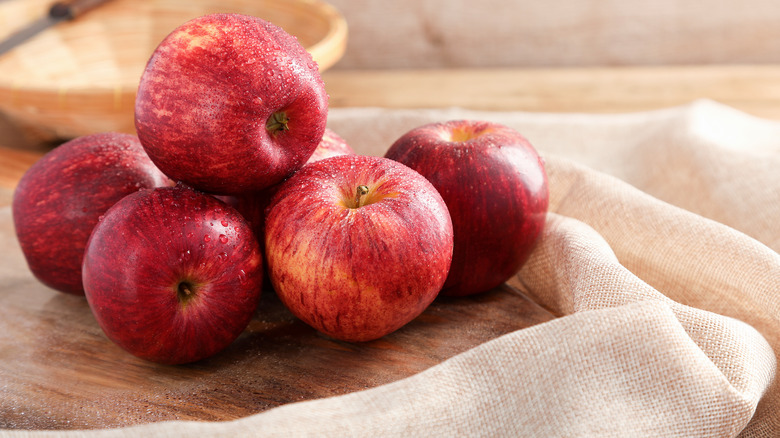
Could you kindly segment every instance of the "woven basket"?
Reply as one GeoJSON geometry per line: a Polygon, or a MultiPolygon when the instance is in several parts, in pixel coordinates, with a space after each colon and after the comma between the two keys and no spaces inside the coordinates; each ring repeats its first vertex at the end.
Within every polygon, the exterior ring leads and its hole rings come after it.
{"type": "MultiPolygon", "coordinates": [[[[333,65],[344,53],[347,35],[347,25],[342,15],[329,4],[316,0],[112,0],[73,21],[58,24],[0,57],[0,110],[37,138],[64,139],[104,131],[134,132],[133,121],[134,100],[139,79],[151,54],[162,39],[178,26],[192,18],[209,13],[226,12],[240,13],[260,17],[276,24],[297,37],[317,61],[321,71],[333,65]]],[[[53,0],[12,0],[0,2],[0,39],[44,14],[53,0]]]]}

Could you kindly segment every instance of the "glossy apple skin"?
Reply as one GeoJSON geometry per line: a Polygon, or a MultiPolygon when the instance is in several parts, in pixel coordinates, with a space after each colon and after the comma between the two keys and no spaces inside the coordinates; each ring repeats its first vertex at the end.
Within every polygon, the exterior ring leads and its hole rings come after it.
{"type": "Polygon", "coordinates": [[[184,182],[194,188],[214,194],[238,194],[258,191],[281,181],[303,165],[321,140],[326,125],[328,97],[316,64],[297,39],[276,26],[258,18],[235,14],[214,14],[200,17],[183,24],[164,39],[153,53],[141,77],[135,104],[135,124],[138,135],[148,154],[161,170],[175,180],[184,182]],[[269,130],[266,125],[272,115],[281,112],[288,118],[287,130],[269,130]]]}
{"type": "Polygon", "coordinates": [[[407,167],[383,158],[343,154],[308,164],[282,184],[266,211],[265,241],[269,275],[276,293],[293,314],[322,333],[340,340],[356,342],[377,339],[398,329],[422,313],[436,297],[447,276],[452,254],[452,224],[443,200],[427,180],[407,167]],[[369,187],[367,198],[376,201],[357,208],[350,208],[359,184],[369,187]]]}
{"type": "MultiPolygon", "coordinates": [[[[252,225],[259,240],[262,246],[263,240],[262,236],[264,231],[264,213],[271,199],[278,189],[280,183],[260,191],[241,195],[237,195],[217,196],[217,198],[227,203],[238,210],[252,225]]],[[[345,140],[333,131],[327,128],[324,133],[322,139],[309,159],[306,164],[334,156],[355,154],[353,150],[345,140]]]]}
{"type": "Polygon", "coordinates": [[[498,286],[515,274],[526,261],[543,229],[549,198],[548,183],[543,161],[528,140],[515,130],[499,124],[484,121],[457,120],[430,124],[413,129],[399,138],[386,152],[385,157],[401,162],[421,173],[436,187],[447,205],[453,222],[454,234],[454,255],[449,275],[441,295],[460,296],[483,292],[498,286]]]}
{"type": "Polygon", "coordinates": [[[30,167],[21,179],[14,192],[12,211],[16,234],[30,270],[39,281],[56,290],[75,295],[83,295],[81,268],[84,249],[90,234],[101,215],[120,199],[136,191],[170,184],[168,178],[160,172],[146,155],[136,136],[128,134],[114,133],[99,133],[74,139],[55,148],[30,167]]]}
{"type": "Polygon", "coordinates": [[[143,359],[164,364],[181,364],[200,360],[216,354],[236,339],[249,323],[256,310],[261,290],[262,276],[262,257],[256,240],[248,223],[233,208],[209,195],[179,185],[174,187],[142,191],[126,197],[109,209],[94,230],[86,248],[83,267],[83,279],[87,301],[98,323],[108,338],[129,352],[143,359]],[[180,286],[186,285],[192,293],[189,299],[182,298],[180,286]]]}
{"type": "Polygon", "coordinates": [[[346,140],[327,127],[324,132],[323,137],[312,155],[306,162],[309,163],[334,156],[355,154],[354,150],[349,145],[346,140]]]}
{"type": "MultiPolygon", "coordinates": [[[[243,217],[249,221],[261,246],[261,252],[265,255],[264,241],[265,211],[281,183],[279,183],[258,192],[229,196],[217,196],[217,198],[229,204],[241,213],[243,217]]],[[[353,154],[355,153],[345,140],[333,131],[326,128],[324,135],[311,157],[306,164],[334,156],[353,154]]],[[[264,283],[263,288],[269,290],[273,288],[268,275],[264,275],[264,283]]]]}

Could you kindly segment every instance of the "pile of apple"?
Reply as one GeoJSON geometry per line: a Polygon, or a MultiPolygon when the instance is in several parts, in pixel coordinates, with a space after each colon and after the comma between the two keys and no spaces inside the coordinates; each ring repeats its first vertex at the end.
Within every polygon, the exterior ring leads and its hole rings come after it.
{"type": "Polygon", "coordinates": [[[54,149],[28,170],[17,187],[12,204],[17,237],[32,273],[51,289],[84,296],[106,336],[137,357],[169,365],[209,358],[239,337],[257,310],[264,277],[294,315],[329,337],[347,341],[369,341],[395,331],[419,315],[439,294],[466,295],[486,291],[508,280],[526,260],[543,227],[548,201],[547,179],[541,159],[525,138],[505,126],[482,121],[452,121],[421,126],[400,137],[382,157],[356,155],[341,137],[327,129],[327,95],[316,64],[295,38],[262,19],[234,14],[214,14],[188,21],[165,38],[153,53],[140,80],[135,109],[136,134],[103,133],[76,138],[54,149]]]}

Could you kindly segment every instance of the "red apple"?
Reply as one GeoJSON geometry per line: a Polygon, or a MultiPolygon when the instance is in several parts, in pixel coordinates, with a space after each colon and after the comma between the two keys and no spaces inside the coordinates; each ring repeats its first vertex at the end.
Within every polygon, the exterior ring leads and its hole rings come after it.
{"type": "MultiPolygon", "coordinates": [[[[236,209],[252,224],[259,241],[262,245],[263,241],[262,237],[264,226],[264,212],[278,188],[280,183],[257,192],[247,193],[240,195],[217,195],[217,198],[227,203],[236,209]]],[[[340,155],[354,154],[354,152],[345,140],[333,131],[326,128],[322,139],[309,159],[307,160],[307,164],[322,159],[340,155]]]]}
{"type": "Polygon", "coordinates": [[[421,173],[436,187],[447,205],[453,222],[454,234],[454,250],[452,266],[441,294],[461,296],[482,292],[500,285],[516,273],[525,262],[542,231],[548,206],[548,183],[543,161],[526,138],[511,128],[491,122],[463,120],[429,124],[413,129],[399,138],[386,153],[385,157],[401,162],[421,173]]]}
{"type": "Polygon", "coordinates": [[[327,95],[316,64],[297,39],[276,26],[259,18],[235,14],[214,14],[196,18],[180,26],[164,39],[154,51],[140,80],[135,106],[135,124],[139,138],[151,159],[170,177],[203,191],[218,194],[238,194],[257,191],[281,181],[303,165],[322,139],[327,117],[327,95]]]}
{"type": "Polygon", "coordinates": [[[352,154],[354,154],[354,152],[345,139],[344,139],[330,129],[326,128],[322,139],[312,155],[306,162],[309,163],[333,156],[352,154]]]}
{"type": "Polygon", "coordinates": [[[235,209],[211,196],[178,184],[178,186],[138,192],[123,199],[108,210],[91,235],[85,253],[83,268],[83,279],[87,301],[97,321],[107,337],[129,352],[144,359],[165,364],[182,364],[206,358],[222,350],[239,336],[249,323],[257,307],[262,283],[262,260],[258,245],[249,225],[235,209]]]}
{"type": "MultiPolygon", "coordinates": [[[[257,192],[231,196],[217,196],[218,199],[222,200],[238,210],[251,224],[261,246],[261,250],[264,254],[264,234],[265,210],[281,184],[277,184],[257,192]]],[[[331,130],[326,128],[323,138],[307,162],[308,163],[339,155],[355,154],[354,152],[345,140],[331,130]]],[[[271,287],[268,277],[265,275],[266,282],[265,287],[271,287]]]]}
{"type": "Polygon", "coordinates": [[[308,164],[281,185],[266,211],[265,240],[269,276],[278,296],[294,315],[321,332],[334,338],[347,341],[366,341],[379,338],[398,329],[419,315],[436,297],[447,275],[452,255],[452,224],[445,204],[432,185],[418,173],[396,162],[379,157],[341,155],[308,164]]]}
{"type": "Polygon", "coordinates": [[[158,170],[146,155],[137,138],[133,135],[116,133],[102,133],[81,137],[62,144],[45,155],[24,174],[14,192],[12,211],[16,234],[30,270],[41,282],[59,291],[83,296],[81,267],[84,249],[90,234],[99,217],[115,203],[127,195],[137,191],[169,184],[169,180],[158,170]]]}

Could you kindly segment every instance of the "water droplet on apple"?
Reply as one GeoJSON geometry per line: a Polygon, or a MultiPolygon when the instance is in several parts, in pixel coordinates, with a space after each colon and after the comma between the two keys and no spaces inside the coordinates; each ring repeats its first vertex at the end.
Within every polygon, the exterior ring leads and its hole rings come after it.
{"type": "Polygon", "coordinates": [[[211,241],[211,237],[207,234],[208,235],[205,235],[203,239],[205,243],[206,242],[210,242],[211,241]]]}
{"type": "Polygon", "coordinates": [[[238,279],[240,283],[245,283],[247,280],[247,276],[244,270],[239,270],[238,275],[238,279]]]}
{"type": "Polygon", "coordinates": [[[194,237],[194,233],[193,232],[189,232],[188,234],[187,232],[187,238],[191,238],[194,237]]]}
{"type": "Polygon", "coordinates": [[[227,227],[229,224],[230,223],[226,220],[224,218],[221,222],[221,224],[223,227],[227,227]]]}
{"type": "Polygon", "coordinates": [[[228,241],[227,235],[221,234],[220,233],[219,240],[222,244],[226,244],[228,241]]]}
{"type": "Polygon", "coordinates": [[[227,260],[228,256],[227,253],[223,252],[222,252],[217,255],[217,259],[219,262],[223,262],[227,260]]]}

